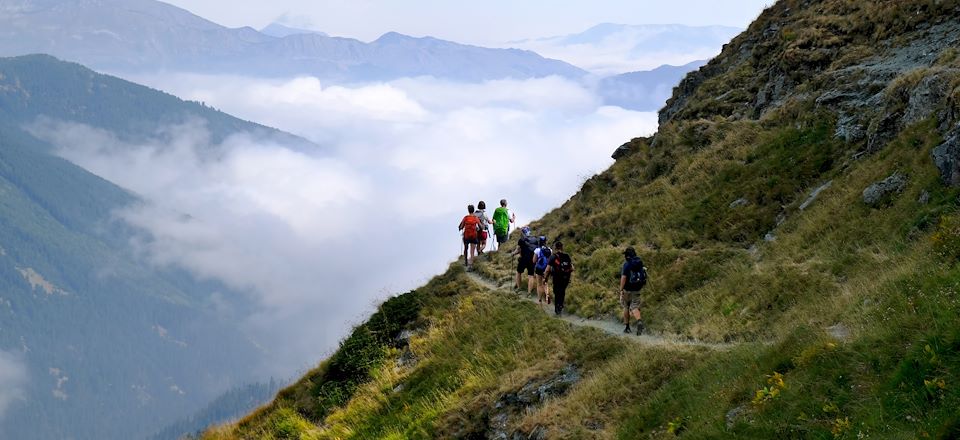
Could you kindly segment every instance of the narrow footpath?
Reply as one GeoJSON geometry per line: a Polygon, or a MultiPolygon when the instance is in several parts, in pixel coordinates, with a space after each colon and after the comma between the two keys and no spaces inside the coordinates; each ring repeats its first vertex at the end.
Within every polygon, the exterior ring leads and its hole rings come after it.
{"type": "Polygon", "coordinates": [[[539,305],[536,299],[523,293],[518,295],[512,290],[511,285],[499,285],[494,281],[484,277],[474,272],[467,272],[467,276],[476,284],[488,290],[505,293],[538,305],[545,314],[575,326],[595,328],[611,335],[627,339],[643,345],[666,347],[702,347],[711,349],[722,350],[741,345],[737,343],[710,343],[676,337],[669,337],[644,333],[638,336],[633,333],[623,333],[623,323],[613,319],[590,319],[564,313],[561,317],[555,317],[552,305],[539,305]]]}

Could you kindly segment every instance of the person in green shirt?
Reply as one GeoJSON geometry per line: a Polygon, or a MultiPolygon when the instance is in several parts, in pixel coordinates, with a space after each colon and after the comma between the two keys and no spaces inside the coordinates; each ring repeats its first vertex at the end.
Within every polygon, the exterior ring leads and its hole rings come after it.
{"type": "Polygon", "coordinates": [[[515,216],[507,210],[507,199],[503,199],[499,202],[501,206],[496,209],[493,216],[494,232],[496,236],[497,246],[498,248],[507,241],[509,234],[510,224],[515,222],[515,216]]]}

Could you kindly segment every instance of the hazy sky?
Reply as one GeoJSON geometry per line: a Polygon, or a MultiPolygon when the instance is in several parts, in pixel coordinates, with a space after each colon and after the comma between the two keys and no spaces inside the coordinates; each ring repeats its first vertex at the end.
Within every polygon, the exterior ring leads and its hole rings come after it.
{"type": "Polygon", "coordinates": [[[335,35],[371,40],[388,31],[395,31],[416,36],[429,35],[466,43],[490,43],[579,32],[599,23],[608,22],[628,24],[659,24],[676,23],[694,25],[724,25],[745,27],[773,0],[676,0],[668,2],[648,0],[594,0],[590,1],[516,0],[455,1],[441,0],[273,0],[268,2],[225,0],[165,0],[201,16],[230,27],[249,26],[260,28],[284,15],[293,23],[314,28],[335,35]]]}

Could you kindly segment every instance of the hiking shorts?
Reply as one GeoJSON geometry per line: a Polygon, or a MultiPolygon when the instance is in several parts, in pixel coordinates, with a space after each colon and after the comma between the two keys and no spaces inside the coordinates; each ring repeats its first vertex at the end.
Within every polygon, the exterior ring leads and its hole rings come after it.
{"type": "Polygon", "coordinates": [[[463,243],[466,245],[473,244],[479,244],[477,237],[472,238],[468,238],[464,237],[463,239],[463,243]]]}
{"type": "Polygon", "coordinates": [[[621,306],[625,309],[632,310],[638,310],[640,307],[640,291],[631,291],[625,290],[622,295],[620,299],[621,306]]]}
{"type": "Polygon", "coordinates": [[[497,243],[502,245],[503,244],[507,242],[508,238],[508,234],[505,232],[501,233],[497,233],[496,235],[497,243]]]}
{"type": "Polygon", "coordinates": [[[526,258],[522,257],[518,259],[517,273],[523,273],[525,270],[529,276],[534,275],[534,264],[531,258],[526,258]]]}
{"type": "Polygon", "coordinates": [[[545,274],[545,269],[535,268],[535,274],[540,276],[544,276],[545,274]]]}

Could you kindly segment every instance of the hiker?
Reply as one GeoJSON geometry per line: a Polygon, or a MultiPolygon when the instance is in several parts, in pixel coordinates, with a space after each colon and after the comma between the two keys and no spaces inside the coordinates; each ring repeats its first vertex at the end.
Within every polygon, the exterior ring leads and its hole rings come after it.
{"type": "Polygon", "coordinates": [[[474,215],[475,209],[474,205],[467,205],[468,215],[463,218],[459,225],[459,230],[463,232],[464,256],[465,264],[468,270],[472,268],[472,264],[476,254],[479,235],[479,231],[480,223],[478,218],[474,215]]]}
{"type": "Polygon", "coordinates": [[[570,256],[564,252],[563,243],[559,240],[554,243],[555,252],[548,265],[545,272],[545,277],[553,276],[554,306],[555,316],[561,316],[564,306],[566,290],[570,282],[574,267],[570,256]]]}
{"type": "Polygon", "coordinates": [[[535,264],[535,270],[538,298],[538,302],[541,306],[545,300],[547,305],[551,304],[551,298],[547,282],[546,272],[552,253],[551,249],[547,245],[547,238],[544,236],[540,236],[538,242],[538,247],[534,252],[533,260],[535,264]]]}
{"type": "Polygon", "coordinates": [[[527,272],[527,295],[531,294],[535,283],[534,276],[534,253],[538,246],[538,239],[531,235],[530,227],[523,227],[521,230],[521,236],[518,242],[518,246],[510,255],[519,255],[518,262],[515,289],[518,293],[522,291],[521,285],[522,273],[527,272]]]}
{"type": "Polygon", "coordinates": [[[507,199],[502,199],[500,202],[500,206],[494,212],[493,219],[494,231],[496,238],[496,244],[497,248],[503,245],[508,240],[510,224],[515,223],[515,216],[507,210],[507,199]]]}
{"type": "Polygon", "coordinates": [[[478,219],[480,223],[480,232],[478,250],[478,254],[482,254],[486,248],[489,235],[490,224],[493,222],[485,213],[486,205],[484,201],[479,201],[476,210],[474,214],[478,219]]]}
{"type": "Polygon", "coordinates": [[[645,286],[647,279],[646,269],[643,262],[637,255],[634,247],[627,247],[623,253],[625,261],[621,269],[620,286],[620,300],[621,304],[624,309],[623,318],[626,325],[623,333],[630,333],[630,316],[632,314],[636,321],[636,334],[640,335],[643,331],[645,327],[642,318],[640,308],[640,290],[645,286]]]}

